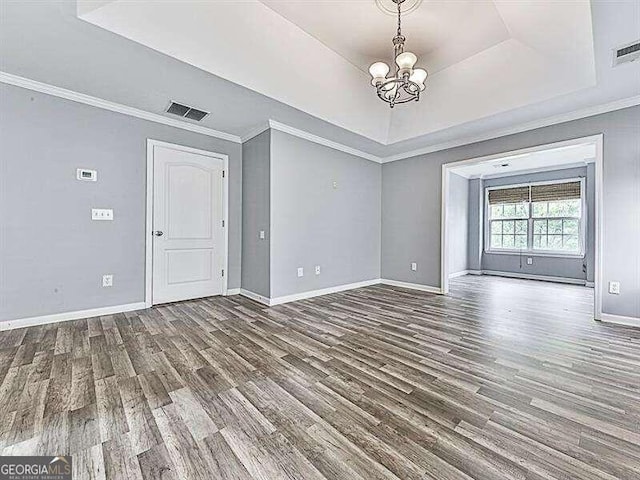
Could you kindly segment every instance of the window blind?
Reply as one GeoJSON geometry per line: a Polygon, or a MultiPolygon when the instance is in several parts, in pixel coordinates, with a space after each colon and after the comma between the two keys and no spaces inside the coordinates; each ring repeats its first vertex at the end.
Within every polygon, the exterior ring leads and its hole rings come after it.
{"type": "Polygon", "coordinates": [[[521,203],[529,201],[529,186],[524,186],[522,187],[518,187],[490,190],[489,191],[489,204],[521,203]]]}
{"type": "Polygon", "coordinates": [[[575,182],[557,183],[553,184],[535,185],[531,185],[531,202],[537,202],[581,199],[581,185],[579,181],[573,181],[575,182]]]}

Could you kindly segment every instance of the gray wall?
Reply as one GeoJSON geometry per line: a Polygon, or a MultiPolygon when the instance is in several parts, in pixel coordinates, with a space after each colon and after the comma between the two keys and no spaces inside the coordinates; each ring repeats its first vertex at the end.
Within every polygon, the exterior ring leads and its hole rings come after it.
{"type": "Polygon", "coordinates": [[[241,247],[241,145],[146,121],[46,95],[2,84],[0,88],[0,286],[0,321],[145,301],[145,221],[146,139],[151,138],[229,155],[230,206],[229,233],[229,288],[240,287],[241,247]],[[114,208],[114,222],[90,221],[91,207],[114,208]],[[98,182],[80,182],[75,179],[77,166],[98,170],[98,182]],[[100,281],[106,272],[114,275],[114,287],[103,288],[100,281]]]}
{"type": "Polygon", "coordinates": [[[640,106],[617,111],[459,147],[389,163],[383,165],[382,252],[382,277],[434,286],[440,285],[440,234],[441,164],[575,138],[604,133],[603,249],[603,279],[605,283],[614,279],[621,282],[621,295],[603,294],[603,312],[612,314],[640,317],[640,106]],[[411,272],[408,265],[412,261],[419,261],[418,272],[411,272]]]}
{"type": "Polygon", "coordinates": [[[449,250],[449,273],[452,274],[464,271],[468,269],[468,249],[469,227],[469,180],[451,172],[449,183],[449,191],[448,206],[449,210],[448,223],[448,237],[450,245],[449,250]]]}
{"type": "Polygon", "coordinates": [[[482,268],[482,227],[483,215],[482,211],[483,193],[482,180],[478,178],[469,180],[468,211],[468,270],[479,272],[482,268]]]}
{"type": "Polygon", "coordinates": [[[242,288],[266,297],[270,297],[270,170],[270,131],[268,130],[244,143],[242,149],[242,267],[242,288]],[[260,240],[260,231],[265,231],[265,238],[260,240]]]}
{"type": "MultiPolygon", "coordinates": [[[[531,253],[515,254],[500,254],[484,252],[484,246],[482,256],[482,270],[517,273],[568,278],[582,280],[587,280],[587,270],[589,266],[593,273],[594,251],[594,228],[588,228],[594,224],[595,212],[595,181],[593,163],[589,171],[593,175],[589,178],[587,167],[565,169],[483,180],[483,190],[488,187],[577,178],[585,178],[586,183],[585,187],[587,199],[586,218],[587,226],[585,250],[585,256],[580,258],[570,257],[553,257],[537,255],[531,253]],[[526,257],[532,257],[533,265],[527,265],[526,257]]],[[[481,225],[483,232],[480,242],[484,241],[484,220],[481,225]]],[[[484,212],[484,194],[481,198],[481,207],[484,212]]],[[[594,281],[592,276],[590,281],[594,281]]]]}
{"type": "Polygon", "coordinates": [[[379,278],[380,266],[381,165],[278,131],[271,131],[271,298],[313,290],[379,278]],[[304,277],[297,278],[297,267],[304,267],[304,277]],[[321,265],[321,274],[317,276],[313,273],[315,265],[321,265]]]}

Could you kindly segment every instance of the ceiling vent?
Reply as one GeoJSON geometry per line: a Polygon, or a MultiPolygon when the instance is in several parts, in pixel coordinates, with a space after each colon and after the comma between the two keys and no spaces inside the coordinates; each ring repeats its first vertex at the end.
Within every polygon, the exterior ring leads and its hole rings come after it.
{"type": "Polygon", "coordinates": [[[637,41],[620,47],[614,50],[613,66],[619,65],[623,63],[632,62],[640,58],[640,41],[637,41]]]}
{"type": "Polygon", "coordinates": [[[200,121],[207,116],[211,112],[207,112],[200,110],[196,109],[192,107],[177,103],[172,101],[166,110],[167,113],[181,117],[186,118],[197,121],[200,121]]]}

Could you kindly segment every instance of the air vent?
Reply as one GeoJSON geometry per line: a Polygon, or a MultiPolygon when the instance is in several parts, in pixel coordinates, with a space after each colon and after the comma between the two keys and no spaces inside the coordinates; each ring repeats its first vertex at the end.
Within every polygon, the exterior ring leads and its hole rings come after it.
{"type": "Polygon", "coordinates": [[[172,101],[166,110],[167,113],[196,121],[200,121],[210,113],[208,112],[196,109],[192,107],[181,104],[172,101]]]}
{"type": "Polygon", "coordinates": [[[615,50],[614,53],[613,66],[615,66],[623,63],[632,62],[640,58],[640,40],[635,42],[622,46],[615,50]]]}

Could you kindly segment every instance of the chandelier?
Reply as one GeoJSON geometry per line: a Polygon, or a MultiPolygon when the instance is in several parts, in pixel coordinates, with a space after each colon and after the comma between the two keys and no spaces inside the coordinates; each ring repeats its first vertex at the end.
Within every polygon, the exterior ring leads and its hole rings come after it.
{"type": "Polygon", "coordinates": [[[404,52],[405,37],[401,34],[401,4],[406,0],[392,0],[397,6],[398,19],[396,36],[393,37],[394,55],[396,67],[394,76],[386,77],[391,68],[384,62],[375,62],[370,66],[369,71],[372,77],[371,83],[376,89],[378,97],[389,104],[392,109],[397,104],[419,100],[421,91],[425,89],[424,83],[428,75],[426,70],[419,68],[413,68],[417,61],[416,55],[410,52],[404,52]]]}

